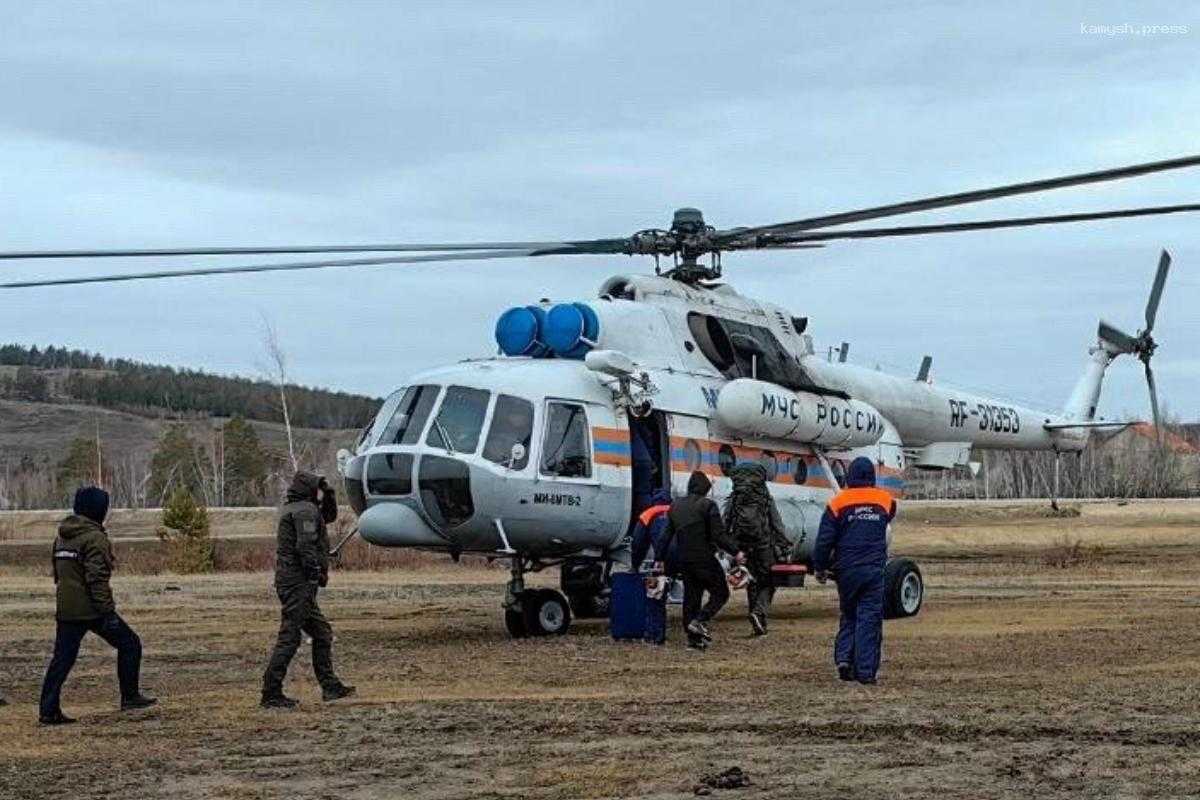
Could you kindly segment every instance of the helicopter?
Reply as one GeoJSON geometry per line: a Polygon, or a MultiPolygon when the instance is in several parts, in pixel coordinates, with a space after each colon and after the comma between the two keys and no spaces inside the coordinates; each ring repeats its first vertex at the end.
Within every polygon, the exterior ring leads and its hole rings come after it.
{"type": "MultiPolygon", "coordinates": [[[[880,487],[901,497],[906,469],[946,470],[971,464],[971,452],[982,449],[1080,452],[1094,429],[1119,425],[1096,417],[1105,371],[1122,354],[1143,361],[1156,428],[1160,417],[1151,360],[1157,347],[1152,331],[1172,258],[1163,250],[1145,309],[1145,328],[1132,335],[1101,320],[1082,375],[1060,412],[1050,413],[933,383],[928,355],[914,376],[897,376],[847,363],[845,344],[836,360],[816,353],[806,317],[773,303],[744,296],[722,279],[722,254],[746,250],[819,248],[837,240],[924,235],[1084,222],[1200,211],[1196,204],[882,228],[842,228],[848,224],[1200,165],[1200,155],[908,201],[764,226],[715,229],[697,208],[678,208],[668,229],[646,229],[625,237],[587,240],[270,247],[27,251],[0,253],[0,260],[304,253],[384,253],[352,258],[39,279],[0,284],[8,289],[245,273],[589,254],[653,256],[655,274],[613,276],[588,301],[531,303],[502,311],[495,325],[496,354],[418,373],[390,395],[352,448],[338,452],[338,468],[362,538],[373,545],[508,560],[512,568],[502,604],[506,629],[515,637],[564,634],[574,619],[603,615],[612,571],[630,567],[629,531],[654,489],[682,492],[692,471],[710,475],[718,502],[731,492],[730,472],[741,462],[761,463],[791,543],[790,565],[778,576],[781,586],[803,586],[822,513],[856,456],[874,461],[880,487]],[[560,589],[526,587],[526,574],[560,566],[560,589]]],[[[892,618],[916,616],[924,600],[925,582],[914,560],[891,558],[885,572],[885,611],[892,618]]]]}

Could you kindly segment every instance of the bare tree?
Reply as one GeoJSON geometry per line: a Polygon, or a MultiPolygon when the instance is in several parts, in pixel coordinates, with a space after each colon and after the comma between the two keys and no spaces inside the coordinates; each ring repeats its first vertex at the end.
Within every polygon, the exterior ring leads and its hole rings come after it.
{"type": "Polygon", "coordinates": [[[299,471],[299,462],[297,458],[287,399],[286,387],[288,382],[287,373],[287,357],[280,343],[276,329],[263,311],[262,316],[262,338],[264,350],[267,357],[272,381],[277,385],[279,391],[283,420],[287,437],[289,457],[294,471],[299,471]]]}

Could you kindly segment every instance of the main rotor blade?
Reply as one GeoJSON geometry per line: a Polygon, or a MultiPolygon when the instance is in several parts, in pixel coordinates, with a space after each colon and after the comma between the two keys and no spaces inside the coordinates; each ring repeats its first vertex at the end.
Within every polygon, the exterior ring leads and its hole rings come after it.
{"type": "Polygon", "coordinates": [[[439,243],[336,245],[171,248],[165,249],[81,250],[18,251],[0,252],[0,260],[68,259],[79,258],[151,257],[244,255],[379,252],[448,252],[510,250],[535,251],[569,248],[573,251],[586,251],[590,246],[607,245],[625,240],[585,240],[576,242],[497,242],[475,243],[439,243]]]}
{"type": "Polygon", "coordinates": [[[0,289],[10,289],[157,279],[247,273],[303,270],[466,260],[484,260],[536,256],[536,251],[520,251],[496,250],[477,252],[339,260],[201,268],[186,270],[133,273],[14,282],[0,284],[0,289]]]}
{"type": "Polygon", "coordinates": [[[1128,334],[1118,329],[1102,319],[1099,324],[1098,332],[1098,336],[1101,340],[1110,344],[1117,348],[1122,353],[1131,353],[1137,350],[1138,343],[1136,339],[1128,334]]]}
{"type": "MultiPolygon", "coordinates": [[[[1108,211],[950,223],[867,229],[853,229],[841,231],[819,231],[777,236],[772,236],[767,242],[749,245],[760,248],[772,248],[780,246],[791,246],[795,243],[845,239],[876,238],[962,232],[1103,220],[1200,211],[1200,204],[1148,207],[1108,211]]],[[[735,244],[731,249],[741,249],[735,244]]]]}
{"type": "Polygon", "coordinates": [[[1161,254],[1160,260],[1147,304],[1145,317],[1147,326],[1145,332],[1150,333],[1153,328],[1171,260],[1170,254],[1164,249],[1161,254]]]}
{"type": "Polygon", "coordinates": [[[749,236],[810,230],[892,216],[968,204],[1017,195],[1033,193],[1074,186],[1124,179],[1157,172],[1200,165],[1200,156],[1186,157],[1111,169],[938,196],[764,226],[718,232],[718,237],[740,238],[749,236]]]}
{"type": "Polygon", "coordinates": [[[1156,433],[1156,437],[1161,444],[1162,432],[1160,425],[1160,417],[1155,380],[1149,361],[1144,362],[1146,378],[1149,390],[1152,414],[1156,433]]]}

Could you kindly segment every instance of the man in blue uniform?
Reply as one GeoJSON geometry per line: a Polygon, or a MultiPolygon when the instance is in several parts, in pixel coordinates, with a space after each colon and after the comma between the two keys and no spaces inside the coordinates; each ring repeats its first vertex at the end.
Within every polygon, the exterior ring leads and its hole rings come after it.
{"type": "MultiPolygon", "coordinates": [[[[661,563],[663,567],[662,575],[673,579],[679,572],[677,540],[670,553],[663,548],[672,498],[671,493],[664,489],[658,489],[651,494],[649,507],[640,513],[632,535],[632,564],[635,569],[645,574],[654,575],[657,571],[655,565],[661,563]]],[[[667,592],[660,596],[647,596],[646,605],[644,641],[661,644],[666,640],[666,614],[667,592]]]]}
{"type": "Polygon", "coordinates": [[[881,651],[884,590],[884,569],[887,558],[887,529],[896,512],[896,502],[889,492],[876,488],[874,464],[869,458],[859,457],[851,463],[845,488],[830,501],[823,515],[813,557],[817,581],[826,582],[832,567],[837,583],[841,616],[835,644],[834,657],[840,679],[867,684],[876,684],[881,651]]]}

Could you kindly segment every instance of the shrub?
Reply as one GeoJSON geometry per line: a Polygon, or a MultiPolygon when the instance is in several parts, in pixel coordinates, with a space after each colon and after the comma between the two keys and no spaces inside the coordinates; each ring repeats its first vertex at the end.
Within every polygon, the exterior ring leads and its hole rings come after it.
{"type": "Polygon", "coordinates": [[[213,548],[209,532],[209,521],[206,508],[198,502],[185,487],[176,487],[162,511],[162,524],[157,531],[158,536],[169,547],[169,565],[172,571],[183,574],[205,573],[212,572],[214,567],[213,548]]]}

